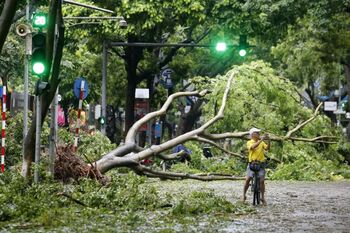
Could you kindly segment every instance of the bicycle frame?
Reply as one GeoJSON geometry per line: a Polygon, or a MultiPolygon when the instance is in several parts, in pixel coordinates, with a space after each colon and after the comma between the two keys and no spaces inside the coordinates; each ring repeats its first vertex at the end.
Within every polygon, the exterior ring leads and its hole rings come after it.
{"type": "Polygon", "coordinates": [[[252,184],[253,200],[253,205],[259,205],[260,203],[260,178],[258,173],[260,172],[258,171],[254,171],[254,176],[252,178],[252,184]]]}

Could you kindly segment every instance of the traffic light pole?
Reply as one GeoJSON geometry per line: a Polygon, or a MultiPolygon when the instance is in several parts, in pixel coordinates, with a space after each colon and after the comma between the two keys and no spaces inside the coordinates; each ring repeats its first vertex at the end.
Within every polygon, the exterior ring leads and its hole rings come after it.
{"type": "Polygon", "coordinates": [[[36,127],[35,146],[35,163],[34,178],[34,182],[37,183],[39,182],[39,169],[41,142],[40,143],[41,127],[41,97],[40,95],[36,95],[36,127]]]}

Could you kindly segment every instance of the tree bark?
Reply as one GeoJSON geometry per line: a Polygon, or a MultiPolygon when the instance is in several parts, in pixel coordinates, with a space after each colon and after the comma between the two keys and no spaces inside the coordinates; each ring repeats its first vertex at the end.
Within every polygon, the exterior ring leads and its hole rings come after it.
{"type": "Polygon", "coordinates": [[[6,0],[0,16],[0,54],[1,52],[10,28],[16,11],[17,6],[19,1],[17,0],[6,0]]]}
{"type": "Polygon", "coordinates": [[[192,104],[190,111],[182,116],[179,123],[176,134],[177,136],[185,133],[188,132],[193,129],[194,125],[197,121],[199,117],[200,117],[202,113],[201,108],[203,101],[202,99],[198,99],[195,103],[192,104]]]}
{"type": "MultiPolygon", "coordinates": [[[[126,95],[125,118],[125,132],[126,134],[133,124],[135,119],[134,116],[135,94],[135,90],[137,85],[140,80],[138,80],[137,72],[137,68],[138,64],[142,57],[143,52],[143,48],[141,47],[126,47],[125,58],[126,56],[125,68],[127,72],[127,84],[126,95]]],[[[127,41],[131,43],[136,41],[136,39],[131,37],[127,41]]]]}

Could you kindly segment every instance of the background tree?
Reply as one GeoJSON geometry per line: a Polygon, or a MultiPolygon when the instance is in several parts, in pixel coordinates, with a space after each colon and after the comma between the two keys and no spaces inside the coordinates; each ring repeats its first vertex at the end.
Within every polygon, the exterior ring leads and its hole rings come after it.
{"type": "Polygon", "coordinates": [[[0,52],[1,52],[6,39],[8,33],[12,23],[12,19],[14,18],[18,3],[18,1],[16,0],[7,0],[2,4],[0,4],[0,9],[2,9],[0,17],[0,52]]]}
{"type": "Polygon", "coordinates": [[[298,20],[296,25],[290,27],[286,38],[277,45],[273,50],[274,56],[281,61],[280,66],[281,73],[301,86],[307,87],[306,89],[316,106],[320,96],[328,96],[332,98],[332,94],[334,90],[339,88],[338,85],[340,79],[345,84],[348,96],[350,92],[349,85],[349,64],[348,66],[350,42],[348,38],[349,34],[349,1],[321,1],[313,4],[313,8],[309,9],[307,14],[302,18],[298,20]]]}

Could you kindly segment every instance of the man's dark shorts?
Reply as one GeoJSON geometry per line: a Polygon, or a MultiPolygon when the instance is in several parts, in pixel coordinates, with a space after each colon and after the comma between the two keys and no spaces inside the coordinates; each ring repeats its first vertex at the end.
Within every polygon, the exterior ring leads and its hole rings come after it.
{"type": "MultiPolygon", "coordinates": [[[[264,167],[260,168],[260,169],[258,173],[258,175],[260,179],[264,179],[265,177],[266,171],[264,167]]],[[[249,164],[248,165],[246,171],[247,172],[247,176],[252,178],[254,175],[254,171],[251,170],[249,164]]]]}

